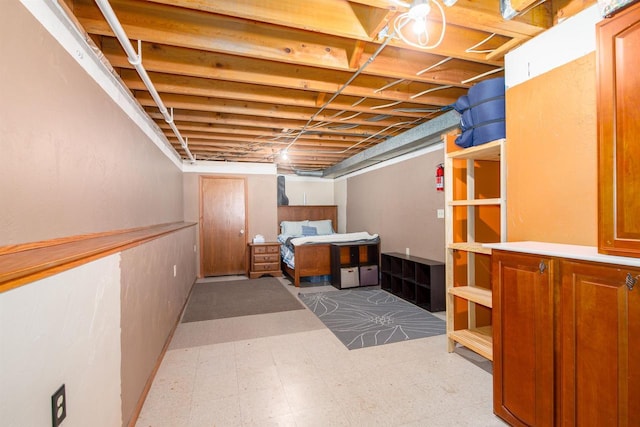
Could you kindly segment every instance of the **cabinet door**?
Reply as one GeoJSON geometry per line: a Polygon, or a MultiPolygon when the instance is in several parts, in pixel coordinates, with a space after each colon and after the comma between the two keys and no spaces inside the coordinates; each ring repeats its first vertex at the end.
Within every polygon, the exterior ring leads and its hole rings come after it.
{"type": "Polygon", "coordinates": [[[640,257],[640,222],[637,214],[640,210],[640,145],[637,140],[640,133],[640,110],[638,106],[637,94],[640,90],[640,73],[638,73],[638,59],[640,55],[640,4],[629,8],[613,18],[604,20],[598,26],[598,121],[599,169],[598,176],[599,184],[598,241],[599,251],[606,254],[640,257]]]}
{"type": "Polygon", "coordinates": [[[562,425],[573,426],[640,426],[640,370],[637,358],[640,353],[640,284],[631,292],[624,283],[628,272],[634,277],[640,274],[640,270],[622,267],[563,261],[562,265],[560,338],[561,364],[560,371],[561,391],[561,415],[562,425]]]}
{"type": "Polygon", "coordinates": [[[551,426],[554,422],[554,348],[553,322],[554,292],[553,282],[557,261],[533,255],[525,255],[495,251],[492,257],[494,336],[494,412],[510,424],[516,426],[551,426]]]}

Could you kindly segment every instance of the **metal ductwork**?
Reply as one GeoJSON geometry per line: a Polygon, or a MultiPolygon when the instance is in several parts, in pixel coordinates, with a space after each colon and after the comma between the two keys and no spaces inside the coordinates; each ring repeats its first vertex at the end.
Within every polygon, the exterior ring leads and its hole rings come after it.
{"type": "Polygon", "coordinates": [[[361,152],[323,171],[322,176],[328,178],[336,178],[381,162],[442,142],[442,135],[459,127],[460,123],[460,115],[454,109],[429,121],[377,145],[361,152]]]}
{"type": "Polygon", "coordinates": [[[512,0],[500,0],[500,10],[502,17],[506,20],[510,20],[520,15],[524,14],[548,0],[528,0],[518,1],[512,2],[512,0]],[[517,5],[514,7],[513,5],[517,5]]]}

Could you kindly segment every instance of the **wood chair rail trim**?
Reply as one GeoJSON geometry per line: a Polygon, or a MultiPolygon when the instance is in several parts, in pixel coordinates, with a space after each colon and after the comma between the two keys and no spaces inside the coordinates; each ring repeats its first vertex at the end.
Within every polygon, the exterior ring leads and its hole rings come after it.
{"type": "Polygon", "coordinates": [[[0,293],[73,268],[103,257],[128,249],[177,231],[197,225],[191,222],[174,222],[145,227],[66,237],[44,241],[0,247],[0,293]]]}

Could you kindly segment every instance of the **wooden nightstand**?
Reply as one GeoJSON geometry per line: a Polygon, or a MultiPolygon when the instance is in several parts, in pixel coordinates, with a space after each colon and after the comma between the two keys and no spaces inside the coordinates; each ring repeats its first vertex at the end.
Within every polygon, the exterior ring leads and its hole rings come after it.
{"type": "Polygon", "coordinates": [[[260,277],[264,275],[270,275],[274,277],[278,277],[283,276],[280,267],[280,244],[276,242],[277,243],[249,243],[249,252],[250,262],[249,277],[251,279],[260,277]]]}

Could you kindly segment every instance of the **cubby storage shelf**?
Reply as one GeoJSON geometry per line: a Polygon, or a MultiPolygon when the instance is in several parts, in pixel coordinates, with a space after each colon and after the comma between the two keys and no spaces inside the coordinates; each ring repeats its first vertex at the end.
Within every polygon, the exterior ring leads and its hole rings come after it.
{"type": "Polygon", "coordinates": [[[331,259],[331,284],[338,289],[342,289],[363,286],[374,286],[379,284],[379,240],[371,242],[347,243],[332,243],[330,247],[331,259]]]}
{"type": "Polygon", "coordinates": [[[395,253],[383,253],[381,257],[381,288],[398,296],[431,312],[443,311],[445,307],[444,263],[423,258],[395,253]]]}

